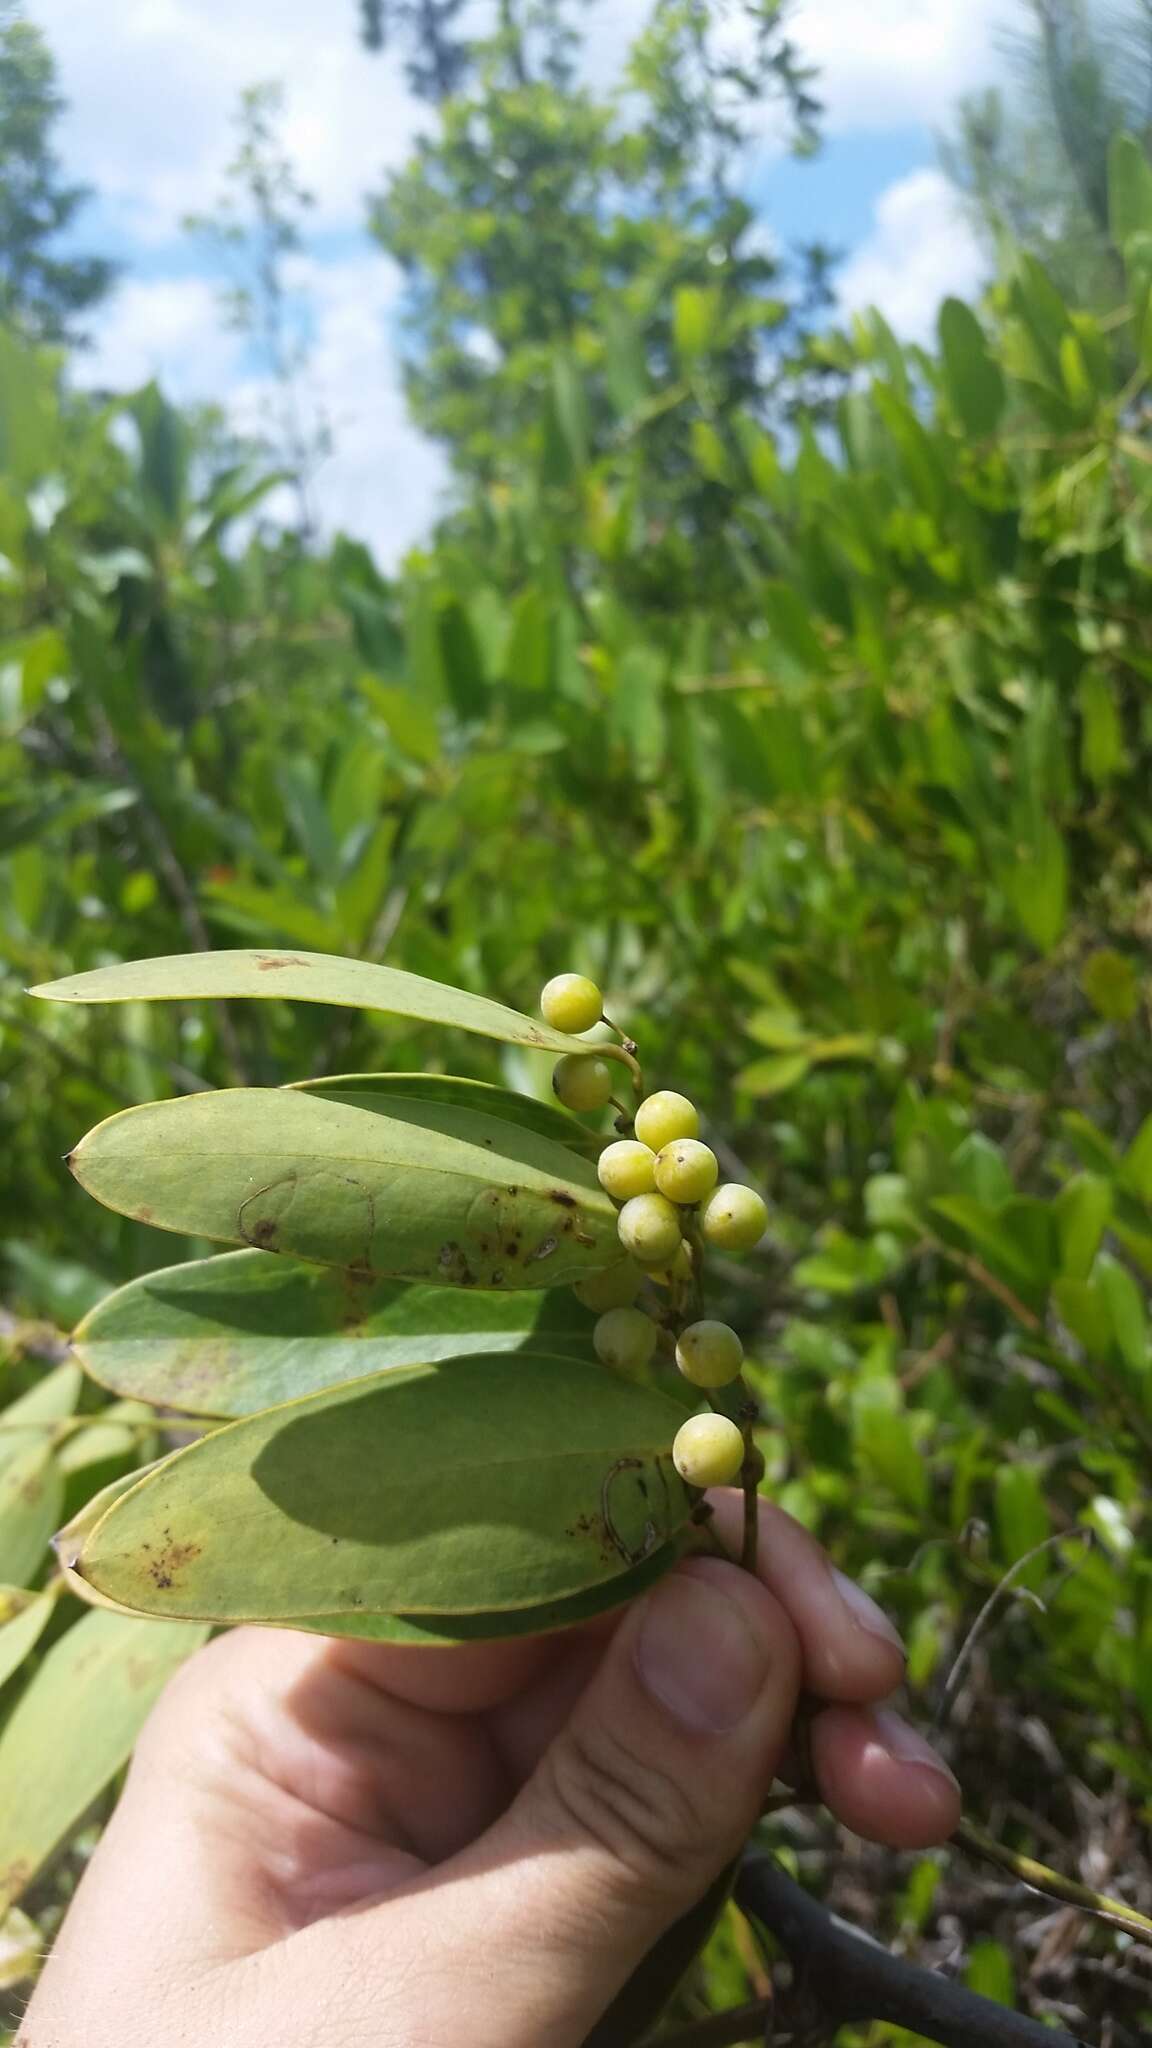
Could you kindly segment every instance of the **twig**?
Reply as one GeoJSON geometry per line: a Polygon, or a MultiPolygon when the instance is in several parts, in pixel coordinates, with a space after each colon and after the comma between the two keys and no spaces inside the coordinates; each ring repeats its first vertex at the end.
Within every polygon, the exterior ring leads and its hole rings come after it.
{"type": "Polygon", "coordinates": [[[1082,1540],[1090,1550],[1095,1540],[1094,1533],[1089,1527],[1052,1534],[1021,1556],[1002,1577],[984,1603],[970,1629],[952,1666],[934,1717],[934,1727],[940,1729],[944,1727],[977,1644],[985,1632],[998,1603],[1028,1566],[1048,1550],[1066,1541],[1082,1540]]]}
{"type": "MultiPolygon", "coordinates": [[[[991,2002],[942,1976],[892,1955],[862,1932],[841,1921],[794,1883],[771,1857],[753,1853],[745,1859],[735,1889],[736,1904],[779,1942],[791,1961],[797,1982],[836,2026],[877,2020],[902,2027],[946,2048],[1088,2048],[1081,2040],[991,2002]]],[[[767,2027],[773,2002],[765,2000],[655,2038],[652,2048],[734,2048],[767,2027]]]]}
{"type": "Polygon", "coordinates": [[[1145,1944],[1152,1943],[1152,1920],[1125,1903],[1100,1893],[1030,1858],[1010,1849],[964,1819],[951,1839],[974,1855],[999,1867],[1040,1893],[1089,1914],[1138,1938],[1145,1944]]]}

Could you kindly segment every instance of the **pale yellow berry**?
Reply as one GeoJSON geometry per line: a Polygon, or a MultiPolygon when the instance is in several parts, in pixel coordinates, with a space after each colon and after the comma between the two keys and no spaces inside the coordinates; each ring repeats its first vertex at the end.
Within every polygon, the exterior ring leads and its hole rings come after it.
{"type": "Polygon", "coordinates": [[[558,1061],[552,1076],[553,1090],[560,1102],[571,1111],[584,1112],[603,1108],[610,1098],[613,1084],[611,1073],[606,1063],[591,1057],[573,1054],[565,1056],[558,1061]]]}
{"type": "Polygon", "coordinates": [[[617,1307],[601,1316],[593,1332],[593,1345],[601,1362],[612,1369],[620,1372],[639,1371],[649,1363],[656,1345],[658,1327],[650,1318],[634,1307],[617,1307]]]}
{"type": "Polygon", "coordinates": [[[600,1156],[597,1169],[601,1185],[614,1200],[624,1202],[638,1195],[653,1192],[656,1186],[655,1173],[656,1156],[649,1147],[634,1140],[622,1139],[608,1145],[600,1156]]]}
{"type": "Polygon", "coordinates": [[[760,1240],[768,1226],[768,1209],[761,1196],[753,1189],[742,1184],[726,1183],[716,1188],[704,1201],[699,1218],[702,1235],[709,1244],[719,1249],[734,1252],[750,1251],[760,1240]]]}
{"type": "Polygon", "coordinates": [[[744,1358],[743,1346],[737,1332],[723,1322],[705,1319],[691,1324],[681,1334],[676,1345],[676,1361],[681,1374],[694,1385],[709,1389],[725,1386],[738,1377],[744,1358]]]}
{"type": "Polygon", "coordinates": [[[583,1032],[597,1023],[603,1011],[603,997],[597,985],[586,977],[575,973],[565,973],[552,978],[544,987],[540,1001],[541,1013],[548,1024],[560,1032],[576,1034],[583,1032]]]}
{"type": "Polygon", "coordinates": [[[648,1193],[631,1198],[620,1211],[618,1225],[620,1239],[626,1249],[642,1267],[665,1267],[672,1260],[681,1242],[681,1227],[679,1213],[673,1204],[657,1193],[648,1193]]]}
{"type": "Polygon", "coordinates": [[[698,1203],[715,1187],[718,1177],[718,1161],[708,1146],[695,1139],[678,1139],[664,1146],[655,1158],[655,1182],[658,1190],[676,1203],[688,1205],[698,1203]]]}
{"type": "Polygon", "coordinates": [[[615,1265],[590,1274],[573,1285],[573,1293],[584,1306],[599,1314],[610,1309],[632,1305],[645,1276],[633,1260],[621,1260],[615,1265]]]}
{"type": "Polygon", "coordinates": [[[684,1423],[676,1435],[672,1449],[673,1462],[681,1477],[690,1485],[703,1488],[727,1484],[737,1476],[743,1462],[745,1448],[742,1433],[734,1422],[722,1415],[709,1414],[692,1417],[684,1423]]]}
{"type": "Polygon", "coordinates": [[[635,1114],[635,1137],[656,1152],[677,1139],[697,1137],[699,1127],[699,1117],[695,1106],[683,1095],[671,1090],[663,1090],[646,1097],[635,1114]]]}

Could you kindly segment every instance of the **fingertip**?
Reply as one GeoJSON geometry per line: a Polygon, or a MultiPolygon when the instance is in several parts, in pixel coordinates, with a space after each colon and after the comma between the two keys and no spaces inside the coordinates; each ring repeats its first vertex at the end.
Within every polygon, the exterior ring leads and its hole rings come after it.
{"type": "Polygon", "coordinates": [[[832,1705],[816,1716],[810,1727],[811,1756],[821,1794],[836,1817],[855,1834],[896,1849],[916,1850],[938,1845],[952,1836],[961,1818],[961,1793],[955,1777],[931,1745],[891,1708],[832,1705]]]}
{"type": "MultiPolygon", "coordinates": [[[[793,1518],[770,1502],[760,1499],[758,1576],[785,1608],[799,1636],[803,1652],[806,1689],[831,1701],[868,1702],[887,1698],[903,1681],[906,1657],[900,1634],[885,1612],[859,1586],[833,1566],[818,1541],[793,1518]]],[[[743,1512],[741,1494],[726,1488],[711,1495],[717,1531],[728,1544],[738,1546],[743,1512]]]]}

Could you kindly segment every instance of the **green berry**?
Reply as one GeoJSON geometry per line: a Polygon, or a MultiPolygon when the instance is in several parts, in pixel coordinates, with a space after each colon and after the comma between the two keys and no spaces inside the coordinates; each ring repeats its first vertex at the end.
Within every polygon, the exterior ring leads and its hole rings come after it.
{"type": "Polygon", "coordinates": [[[700,1211],[700,1229],[705,1240],[716,1248],[732,1252],[748,1251],[758,1244],[768,1226],[768,1209],[762,1197],[752,1188],[740,1184],[728,1183],[717,1187],[707,1198],[700,1211]]]}
{"type": "Polygon", "coordinates": [[[674,1257],[681,1243],[681,1227],[679,1213],[674,1205],[658,1193],[648,1193],[631,1198],[621,1209],[618,1220],[619,1237],[625,1248],[642,1267],[666,1267],[674,1257]]]}
{"type": "Polygon", "coordinates": [[[693,1323],[682,1332],[676,1345],[676,1361],[681,1374],[692,1384],[702,1388],[713,1389],[726,1385],[738,1377],[744,1358],[743,1346],[737,1332],[723,1322],[705,1319],[693,1323]]]}
{"type": "Polygon", "coordinates": [[[558,1061],[552,1076],[553,1090],[560,1102],[570,1110],[581,1112],[601,1109],[610,1099],[613,1082],[608,1064],[594,1058],[574,1054],[565,1056],[558,1061]]]}
{"type": "Polygon", "coordinates": [[[560,1032],[576,1034],[583,1032],[598,1022],[603,1011],[603,999],[600,989],[589,978],[573,973],[565,973],[552,978],[544,987],[540,1000],[541,1013],[548,1024],[560,1032]]]}
{"type": "Polygon", "coordinates": [[[676,1140],[664,1146],[655,1157],[655,1183],[658,1190],[674,1202],[690,1205],[700,1202],[715,1186],[718,1178],[718,1162],[709,1147],[694,1138],[676,1140]]]}
{"type": "Polygon", "coordinates": [[[634,1140],[622,1139],[608,1145],[600,1156],[597,1169],[601,1185],[614,1200],[624,1202],[638,1195],[654,1192],[656,1186],[655,1171],[656,1159],[650,1148],[634,1140]]]}
{"type": "Polygon", "coordinates": [[[684,1423],[676,1435],[672,1449],[673,1462],[681,1477],[690,1485],[703,1488],[727,1484],[737,1476],[743,1463],[745,1451],[744,1439],[738,1426],[725,1416],[714,1414],[694,1416],[684,1423]]]}
{"type": "Polygon", "coordinates": [[[621,1260],[615,1265],[593,1273],[573,1284],[573,1293],[584,1306],[599,1314],[613,1308],[629,1306],[633,1303],[645,1276],[633,1260],[621,1260]]]}
{"type": "Polygon", "coordinates": [[[593,1333],[593,1345],[602,1363],[616,1371],[639,1371],[649,1363],[656,1345],[658,1327],[650,1318],[634,1307],[617,1307],[600,1316],[593,1333]]]}
{"type": "Polygon", "coordinates": [[[655,1152],[678,1139],[696,1138],[699,1128],[699,1117],[695,1106],[683,1095],[671,1090],[663,1090],[650,1095],[640,1105],[635,1118],[635,1136],[655,1152]]]}

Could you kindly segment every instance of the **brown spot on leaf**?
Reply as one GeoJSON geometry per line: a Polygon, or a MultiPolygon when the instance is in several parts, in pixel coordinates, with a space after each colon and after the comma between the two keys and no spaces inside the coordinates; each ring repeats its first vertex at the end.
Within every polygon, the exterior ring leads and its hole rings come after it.
{"type": "Polygon", "coordinates": [[[554,1235],[550,1235],[543,1240],[532,1253],[528,1255],[525,1264],[543,1260],[551,1256],[556,1251],[558,1244],[558,1238],[554,1235]]]}
{"type": "Polygon", "coordinates": [[[202,1545],[190,1542],[180,1543],[173,1539],[170,1529],[165,1529],[163,1545],[155,1556],[149,1556],[146,1568],[148,1575],[157,1590],[167,1590],[172,1588],[180,1571],[201,1556],[202,1545]]]}
{"type": "Polygon", "coordinates": [[[561,1206],[568,1209],[574,1209],[578,1207],[577,1198],[567,1191],[562,1189],[549,1190],[548,1199],[561,1206]]]}
{"type": "Polygon", "coordinates": [[[269,1217],[263,1217],[252,1222],[247,1228],[247,1236],[250,1243],[256,1248],[268,1248],[275,1240],[278,1234],[279,1225],[276,1219],[269,1217]]]}
{"type": "Polygon", "coordinates": [[[257,968],[261,971],[289,968],[294,966],[307,969],[312,965],[309,961],[298,956],[262,956],[257,956],[256,963],[257,968]]]}
{"type": "Polygon", "coordinates": [[[137,1220],[147,1224],[151,1223],[154,1219],[154,1211],[150,1206],[142,1205],[136,1212],[137,1220]]]}

